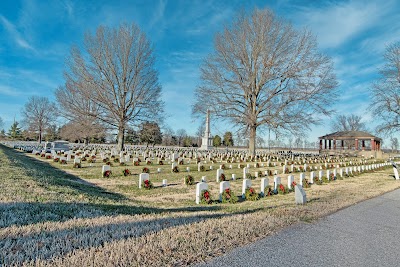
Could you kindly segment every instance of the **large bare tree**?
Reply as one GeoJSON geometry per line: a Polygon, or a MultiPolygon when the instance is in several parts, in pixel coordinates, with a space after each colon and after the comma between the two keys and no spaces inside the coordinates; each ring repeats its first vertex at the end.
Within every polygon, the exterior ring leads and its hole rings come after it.
{"type": "Polygon", "coordinates": [[[383,133],[388,134],[400,131],[400,42],[388,46],[384,55],[385,65],[380,71],[380,78],[373,84],[371,93],[372,103],[371,108],[376,117],[380,119],[380,123],[377,128],[377,131],[383,133]]]}
{"type": "Polygon", "coordinates": [[[367,129],[365,122],[362,121],[362,117],[354,114],[351,114],[347,116],[345,115],[338,115],[333,121],[331,126],[331,130],[335,132],[338,131],[366,131],[367,129]]]}
{"type": "Polygon", "coordinates": [[[195,91],[196,101],[193,107],[193,114],[204,114],[207,108],[211,109],[217,117],[228,120],[247,129],[249,134],[249,152],[254,155],[256,147],[256,134],[257,128],[264,126],[272,128],[279,128],[294,133],[303,131],[319,121],[318,113],[330,115],[329,106],[335,102],[337,84],[331,59],[319,52],[315,38],[308,30],[299,31],[294,29],[291,24],[277,17],[269,10],[261,10],[255,9],[250,15],[243,11],[236,16],[233,22],[216,35],[214,45],[215,52],[208,56],[201,67],[201,75],[202,83],[195,91]]]}
{"type": "Polygon", "coordinates": [[[22,112],[23,120],[23,124],[27,129],[28,131],[35,132],[38,136],[38,142],[41,143],[44,131],[49,128],[51,124],[54,124],[58,116],[58,112],[57,108],[55,104],[49,101],[48,97],[31,96],[25,104],[22,112]]]}
{"type": "Polygon", "coordinates": [[[66,84],[61,90],[76,90],[77,94],[90,100],[97,105],[96,112],[90,114],[117,130],[118,149],[122,150],[124,146],[124,135],[129,123],[149,120],[154,121],[162,119],[163,103],[161,99],[161,87],[158,81],[158,73],[154,68],[155,60],[152,46],[144,33],[134,24],[129,25],[124,24],[117,28],[99,27],[94,35],[87,33],[85,39],[83,53],[76,46],[72,49],[65,74],[66,84]]]}

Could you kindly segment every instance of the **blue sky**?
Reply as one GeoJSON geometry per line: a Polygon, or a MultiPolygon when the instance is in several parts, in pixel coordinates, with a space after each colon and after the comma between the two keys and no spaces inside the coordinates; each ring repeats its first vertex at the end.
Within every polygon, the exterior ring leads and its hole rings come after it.
{"type": "MultiPolygon", "coordinates": [[[[64,83],[63,74],[65,60],[73,44],[81,45],[85,31],[93,31],[100,25],[117,26],[124,22],[135,22],[143,30],[154,45],[160,82],[163,89],[163,99],[166,103],[167,125],[175,130],[183,128],[190,134],[195,134],[200,122],[191,118],[191,107],[194,89],[199,83],[199,67],[203,58],[213,50],[213,35],[223,28],[224,23],[228,23],[239,9],[268,8],[292,23],[297,28],[308,27],[317,37],[320,50],[329,55],[333,59],[339,83],[340,99],[333,105],[338,114],[354,114],[362,116],[364,121],[373,129],[374,119],[368,110],[369,100],[369,89],[383,63],[382,56],[386,45],[400,41],[400,2],[395,0],[381,1],[310,1],[288,0],[274,1],[256,0],[240,1],[236,0],[216,1],[163,0],[117,1],[88,0],[84,1],[61,0],[57,1],[33,0],[20,1],[16,0],[2,0],[0,4],[0,115],[3,119],[5,130],[9,128],[14,118],[21,121],[21,109],[31,95],[47,96],[54,101],[54,90],[64,83]]],[[[330,132],[330,118],[324,118],[324,122],[308,133],[308,141],[316,141],[317,137],[330,132]]],[[[211,127],[212,134],[222,134],[231,127],[214,122],[211,127]]]]}

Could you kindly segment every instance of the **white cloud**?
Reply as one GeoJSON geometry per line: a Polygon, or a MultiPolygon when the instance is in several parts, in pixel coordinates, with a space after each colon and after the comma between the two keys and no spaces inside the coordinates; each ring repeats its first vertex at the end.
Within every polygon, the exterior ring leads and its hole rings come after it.
{"type": "Polygon", "coordinates": [[[22,47],[22,48],[34,51],[36,50],[22,37],[20,33],[17,29],[15,25],[13,24],[3,16],[1,14],[0,16],[0,21],[3,26],[6,30],[10,36],[18,46],[22,47]]]}
{"type": "Polygon", "coordinates": [[[22,95],[20,94],[22,93],[18,91],[14,88],[8,87],[10,86],[2,85],[0,83],[0,95],[10,96],[14,97],[22,95]]]}
{"type": "Polygon", "coordinates": [[[371,1],[366,3],[363,1],[348,1],[318,8],[306,8],[298,15],[305,19],[303,24],[311,28],[317,36],[320,46],[324,48],[336,48],[355,37],[375,24],[384,18],[390,6],[390,1],[384,3],[371,1]]]}

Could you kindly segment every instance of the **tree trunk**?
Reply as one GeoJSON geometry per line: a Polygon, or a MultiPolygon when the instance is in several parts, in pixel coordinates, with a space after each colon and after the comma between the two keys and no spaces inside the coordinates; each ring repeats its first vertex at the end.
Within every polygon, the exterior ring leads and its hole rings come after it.
{"type": "Polygon", "coordinates": [[[84,144],[87,145],[89,144],[89,137],[86,137],[84,140],[84,144]]]}
{"type": "Polygon", "coordinates": [[[251,156],[255,156],[256,152],[256,131],[257,127],[255,126],[250,126],[250,130],[249,145],[249,152],[251,156]]]}
{"type": "Polygon", "coordinates": [[[39,134],[38,141],[40,145],[42,142],[42,131],[43,130],[39,129],[39,134]]]}
{"type": "Polygon", "coordinates": [[[124,126],[119,126],[118,131],[118,138],[117,136],[118,143],[117,148],[119,151],[123,151],[124,147],[124,134],[125,130],[124,126]]]}

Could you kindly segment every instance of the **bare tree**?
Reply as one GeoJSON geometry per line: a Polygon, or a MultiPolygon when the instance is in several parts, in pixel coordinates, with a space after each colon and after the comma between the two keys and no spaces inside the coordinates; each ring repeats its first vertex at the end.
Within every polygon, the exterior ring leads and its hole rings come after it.
{"type": "Polygon", "coordinates": [[[391,144],[392,154],[395,150],[397,154],[397,151],[399,146],[399,142],[397,138],[392,136],[393,137],[390,137],[391,144]]]}
{"type": "MultiPolygon", "coordinates": [[[[67,81],[65,85],[58,88],[55,93],[58,104],[61,107],[60,114],[70,121],[62,127],[61,134],[65,139],[72,140],[83,140],[85,144],[88,144],[90,138],[94,137],[97,138],[105,135],[106,128],[102,122],[98,117],[100,113],[100,106],[94,101],[89,93],[79,89],[80,88],[75,87],[73,83],[67,81]]],[[[82,82],[81,88],[84,86],[82,82]]]]}
{"type": "Polygon", "coordinates": [[[64,125],[60,129],[60,134],[61,138],[72,141],[77,141],[75,140],[82,141],[86,144],[88,144],[90,139],[99,139],[103,138],[106,134],[106,130],[103,126],[96,123],[94,120],[83,119],[79,122],[75,121],[71,121],[64,125]]]}
{"type": "Polygon", "coordinates": [[[56,107],[54,103],[50,102],[47,97],[31,96],[25,104],[22,113],[23,119],[22,123],[27,129],[29,131],[35,132],[38,136],[38,142],[41,143],[42,141],[42,136],[45,130],[52,124],[56,122],[58,112],[56,107]]]}
{"type": "Polygon", "coordinates": [[[357,115],[352,114],[347,116],[345,115],[338,115],[333,121],[331,126],[331,130],[335,132],[338,131],[365,131],[367,130],[366,126],[364,122],[362,122],[362,117],[357,115]]]}
{"type": "Polygon", "coordinates": [[[371,108],[374,114],[379,118],[382,123],[377,127],[377,131],[379,132],[388,134],[400,131],[400,42],[395,44],[388,46],[384,55],[384,59],[386,63],[380,71],[380,78],[373,84],[371,96],[372,100],[371,108]]]}
{"type": "Polygon", "coordinates": [[[315,38],[308,30],[297,31],[289,23],[278,18],[269,10],[260,10],[256,9],[249,15],[242,11],[235,19],[231,25],[226,26],[224,30],[216,35],[214,47],[215,52],[207,57],[201,67],[201,75],[202,83],[195,91],[196,101],[193,107],[193,114],[204,114],[207,108],[211,109],[217,117],[228,120],[240,126],[249,130],[249,152],[254,155],[256,147],[256,134],[257,128],[264,126],[281,129],[293,133],[301,132],[320,121],[316,113],[330,114],[329,106],[335,101],[337,84],[333,69],[333,65],[330,58],[318,52],[317,45],[315,38]]]}
{"type": "Polygon", "coordinates": [[[60,89],[77,91],[79,95],[91,100],[99,106],[91,115],[102,121],[118,131],[117,137],[119,150],[123,149],[125,132],[129,123],[141,121],[162,121],[163,102],[161,100],[161,87],[158,81],[158,72],[154,69],[155,61],[152,46],[146,36],[135,24],[129,25],[124,24],[117,29],[100,26],[94,36],[89,33],[85,36],[84,49],[84,54],[76,47],[72,48],[65,75],[66,85],[60,89]]]}
{"type": "Polygon", "coordinates": [[[178,129],[176,132],[177,139],[178,143],[178,146],[183,146],[183,141],[184,139],[187,135],[187,133],[185,129],[178,129]]]}
{"type": "Polygon", "coordinates": [[[175,133],[174,132],[170,127],[166,126],[163,131],[162,136],[162,144],[166,146],[176,145],[174,141],[175,141],[174,138],[175,133]]]}
{"type": "Polygon", "coordinates": [[[0,116],[0,129],[3,129],[4,125],[4,122],[2,118],[0,116]]]}

